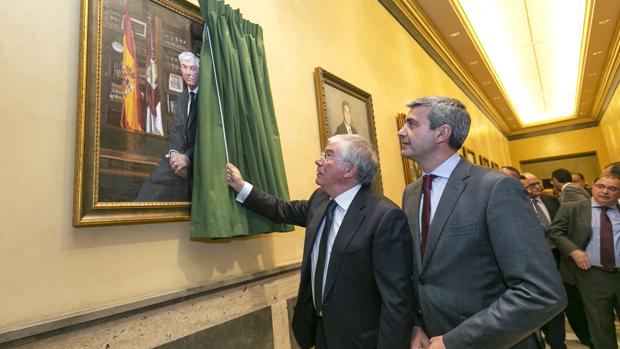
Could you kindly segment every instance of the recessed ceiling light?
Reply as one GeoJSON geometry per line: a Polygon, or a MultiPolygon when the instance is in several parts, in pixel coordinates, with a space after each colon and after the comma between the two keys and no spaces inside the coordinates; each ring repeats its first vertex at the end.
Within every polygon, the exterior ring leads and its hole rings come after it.
{"type": "Polygon", "coordinates": [[[606,24],[610,22],[610,19],[608,18],[605,19],[600,21],[597,23],[601,25],[603,24],[606,24]]]}
{"type": "Polygon", "coordinates": [[[494,96],[493,99],[496,100],[500,99],[500,97],[498,96],[494,96]]]}
{"type": "Polygon", "coordinates": [[[488,85],[492,82],[488,81],[486,81],[482,83],[484,84],[482,85],[488,85]]]}
{"type": "Polygon", "coordinates": [[[592,73],[588,74],[588,77],[594,77],[598,74],[596,73],[592,73]]]}
{"type": "Polygon", "coordinates": [[[449,33],[450,37],[456,37],[460,35],[460,32],[455,32],[450,34],[449,33]]]}
{"type": "Polygon", "coordinates": [[[468,64],[472,65],[478,64],[478,61],[473,61],[468,64]]]}
{"type": "Polygon", "coordinates": [[[594,56],[602,54],[604,52],[601,50],[599,50],[592,53],[593,57],[594,56]]]}
{"type": "Polygon", "coordinates": [[[459,12],[462,20],[473,29],[472,35],[476,38],[487,57],[496,77],[519,120],[520,125],[527,125],[575,115],[575,102],[579,77],[580,57],[587,0],[559,1],[507,1],[454,0],[449,2],[459,7],[459,12]]]}

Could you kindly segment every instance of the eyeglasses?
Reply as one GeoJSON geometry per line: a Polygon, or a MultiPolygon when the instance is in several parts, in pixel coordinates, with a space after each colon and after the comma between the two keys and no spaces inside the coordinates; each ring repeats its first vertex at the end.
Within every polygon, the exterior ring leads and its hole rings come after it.
{"type": "Polygon", "coordinates": [[[608,186],[601,184],[594,184],[594,188],[595,187],[600,190],[602,190],[607,189],[610,193],[614,193],[618,192],[619,188],[614,186],[608,186]]]}
{"type": "Polygon", "coordinates": [[[331,156],[324,152],[322,152],[319,157],[320,158],[321,158],[325,161],[340,160],[342,159],[331,156]]]}
{"type": "Polygon", "coordinates": [[[527,185],[527,189],[528,188],[540,187],[541,185],[541,183],[539,182],[533,182],[535,183],[531,183],[527,185]]]}

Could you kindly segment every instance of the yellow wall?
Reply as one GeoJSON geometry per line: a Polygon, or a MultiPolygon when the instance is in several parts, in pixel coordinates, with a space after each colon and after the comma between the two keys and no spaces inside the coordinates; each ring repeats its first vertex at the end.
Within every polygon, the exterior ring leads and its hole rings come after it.
{"type": "MultiPolygon", "coordinates": [[[[196,243],[188,241],[188,222],[75,229],[71,225],[76,115],[76,89],[78,58],[80,1],[39,1],[35,7],[29,1],[1,2],[0,77],[4,87],[0,99],[0,156],[2,160],[0,214],[0,333],[24,326],[165,294],[208,282],[299,261],[304,233],[279,234],[223,243],[196,243]]],[[[317,124],[316,99],[312,74],[314,67],[320,66],[372,94],[385,192],[393,201],[399,203],[404,183],[395,123],[395,113],[406,111],[403,103],[415,97],[433,94],[450,95],[465,101],[473,116],[472,138],[465,144],[499,163],[509,162],[508,143],[456,86],[411,38],[377,1],[355,0],[329,1],[230,0],[232,7],[240,7],[245,17],[263,26],[275,106],[279,124],[290,193],[293,198],[306,198],[314,189],[314,160],[320,151],[318,127],[307,127],[317,124]]]]}
{"type": "Polygon", "coordinates": [[[605,143],[607,147],[609,156],[609,161],[602,164],[604,167],[608,162],[620,161],[620,89],[616,89],[616,90],[607,108],[599,126],[603,134],[605,143]]]}
{"type": "Polygon", "coordinates": [[[601,167],[608,163],[610,158],[607,147],[603,139],[602,127],[592,127],[578,130],[522,139],[509,142],[509,147],[512,160],[514,165],[519,165],[519,161],[536,159],[573,154],[589,152],[596,152],[601,167]]]}

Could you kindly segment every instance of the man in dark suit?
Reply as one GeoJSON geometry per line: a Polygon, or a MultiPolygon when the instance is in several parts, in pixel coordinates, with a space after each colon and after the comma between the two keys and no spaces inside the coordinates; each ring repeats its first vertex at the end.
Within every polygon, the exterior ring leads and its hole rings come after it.
{"type": "Polygon", "coordinates": [[[413,258],[410,233],[404,213],[393,203],[369,189],[378,169],[377,157],[368,141],[357,135],[337,135],[330,138],[324,153],[315,161],[317,168],[316,184],[320,186],[308,200],[285,202],[259,190],[243,180],[238,170],[231,164],[227,165],[228,184],[239,193],[236,201],[242,201],[244,206],[276,222],[294,224],[306,227],[299,291],[292,326],[297,341],[303,349],[314,346],[318,349],[381,348],[390,349],[407,348],[413,324],[413,284],[411,279],[413,258]]]}
{"type": "Polygon", "coordinates": [[[598,178],[593,187],[593,196],[591,200],[583,200],[562,204],[549,231],[549,236],[561,251],[563,256],[562,263],[566,263],[576,278],[576,283],[583,300],[592,341],[596,349],[618,348],[614,319],[614,307],[618,314],[620,310],[620,238],[620,216],[618,200],[620,196],[620,177],[610,174],[598,178]]]}
{"type": "Polygon", "coordinates": [[[352,126],[351,119],[351,109],[349,104],[345,99],[342,103],[342,107],[343,121],[337,128],[335,134],[358,134],[357,130],[352,126]]]}
{"type": "Polygon", "coordinates": [[[136,201],[152,201],[156,202],[181,201],[191,201],[193,166],[193,150],[195,141],[198,101],[197,97],[199,80],[199,58],[191,52],[184,52],[179,55],[179,61],[181,65],[181,71],[186,87],[176,100],[175,118],[169,128],[168,151],[143,184],[138,194],[136,201]]]}
{"type": "Polygon", "coordinates": [[[571,172],[565,169],[561,168],[553,171],[551,177],[552,177],[551,182],[554,187],[560,194],[560,202],[562,203],[583,200],[589,200],[591,196],[585,189],[572,183],[572,177],[571,172]]]}
{"type": "MultiPolygon", "coordinates": [[[[557,211],[560,205],[559,201],[556,197],[543,194],[542,182],[536,176],[531,173],[525,173],[526,182],[525,186],[529,196],[533,210],[538,218],[541,225],[546,232],[554,218],[557,211]]],[[[545,335],[545,339],[552,349],[565,349],[565,339],[564,312],[561,312],[552,319],[541,328],[545,335]]],[[[559,269],[560,259],[560,253],[555,244],[547,237],[547,242],[555,259],[556,265],[559,269]]]]}
{"type": "Polygon", "coordinates": [[[544,233],[532,209],[522,184],[516,179],[493,170],[473,165],[458,156],[457,152],[468,134],[470,123],[469,113],[461,102],[447,97],[425,97],[406,104],[410,109],[403,128],[398,132],[401,142],[401,154],[417,162],[423,168],[424,176],[406,188],[403,197],[403,208],[408,218],[414,244],[414,272],[417,301],[417,323],[412,340],[412,348],[473,348],[538,348],[541,343],[534,334],[537,329],[561,311],[565,305],[565,296],[553,258],[544,239],[544,233]]]}

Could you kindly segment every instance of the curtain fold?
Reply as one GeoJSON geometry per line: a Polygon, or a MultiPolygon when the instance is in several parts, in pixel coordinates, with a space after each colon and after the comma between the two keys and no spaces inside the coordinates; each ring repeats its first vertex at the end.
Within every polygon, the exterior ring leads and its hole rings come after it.
{"type": "Polygon", "coordinates": [[[219,0],[199,0],[201,13],[209,29],[213,56],[210,51],[209,42],[205,32],[201,51],[198,119],[194,158],[194,173],[190,233],[192,239],[244,236],[268,232],[292,231],[291,225],[276,224],[244,208],[235,201],[236,193],[227,186],[225,174],[226,160],[223,131],[225,127],[230,161],[238,167],[245,179],[254,185],[285,200],[289,198],[279,136],[270,88],[261,26],[244,20],[239,10],[234,10],[219,0]],[[224,128],[220,118],[213,63],[217,74],[224,122],[224,128]]]}

